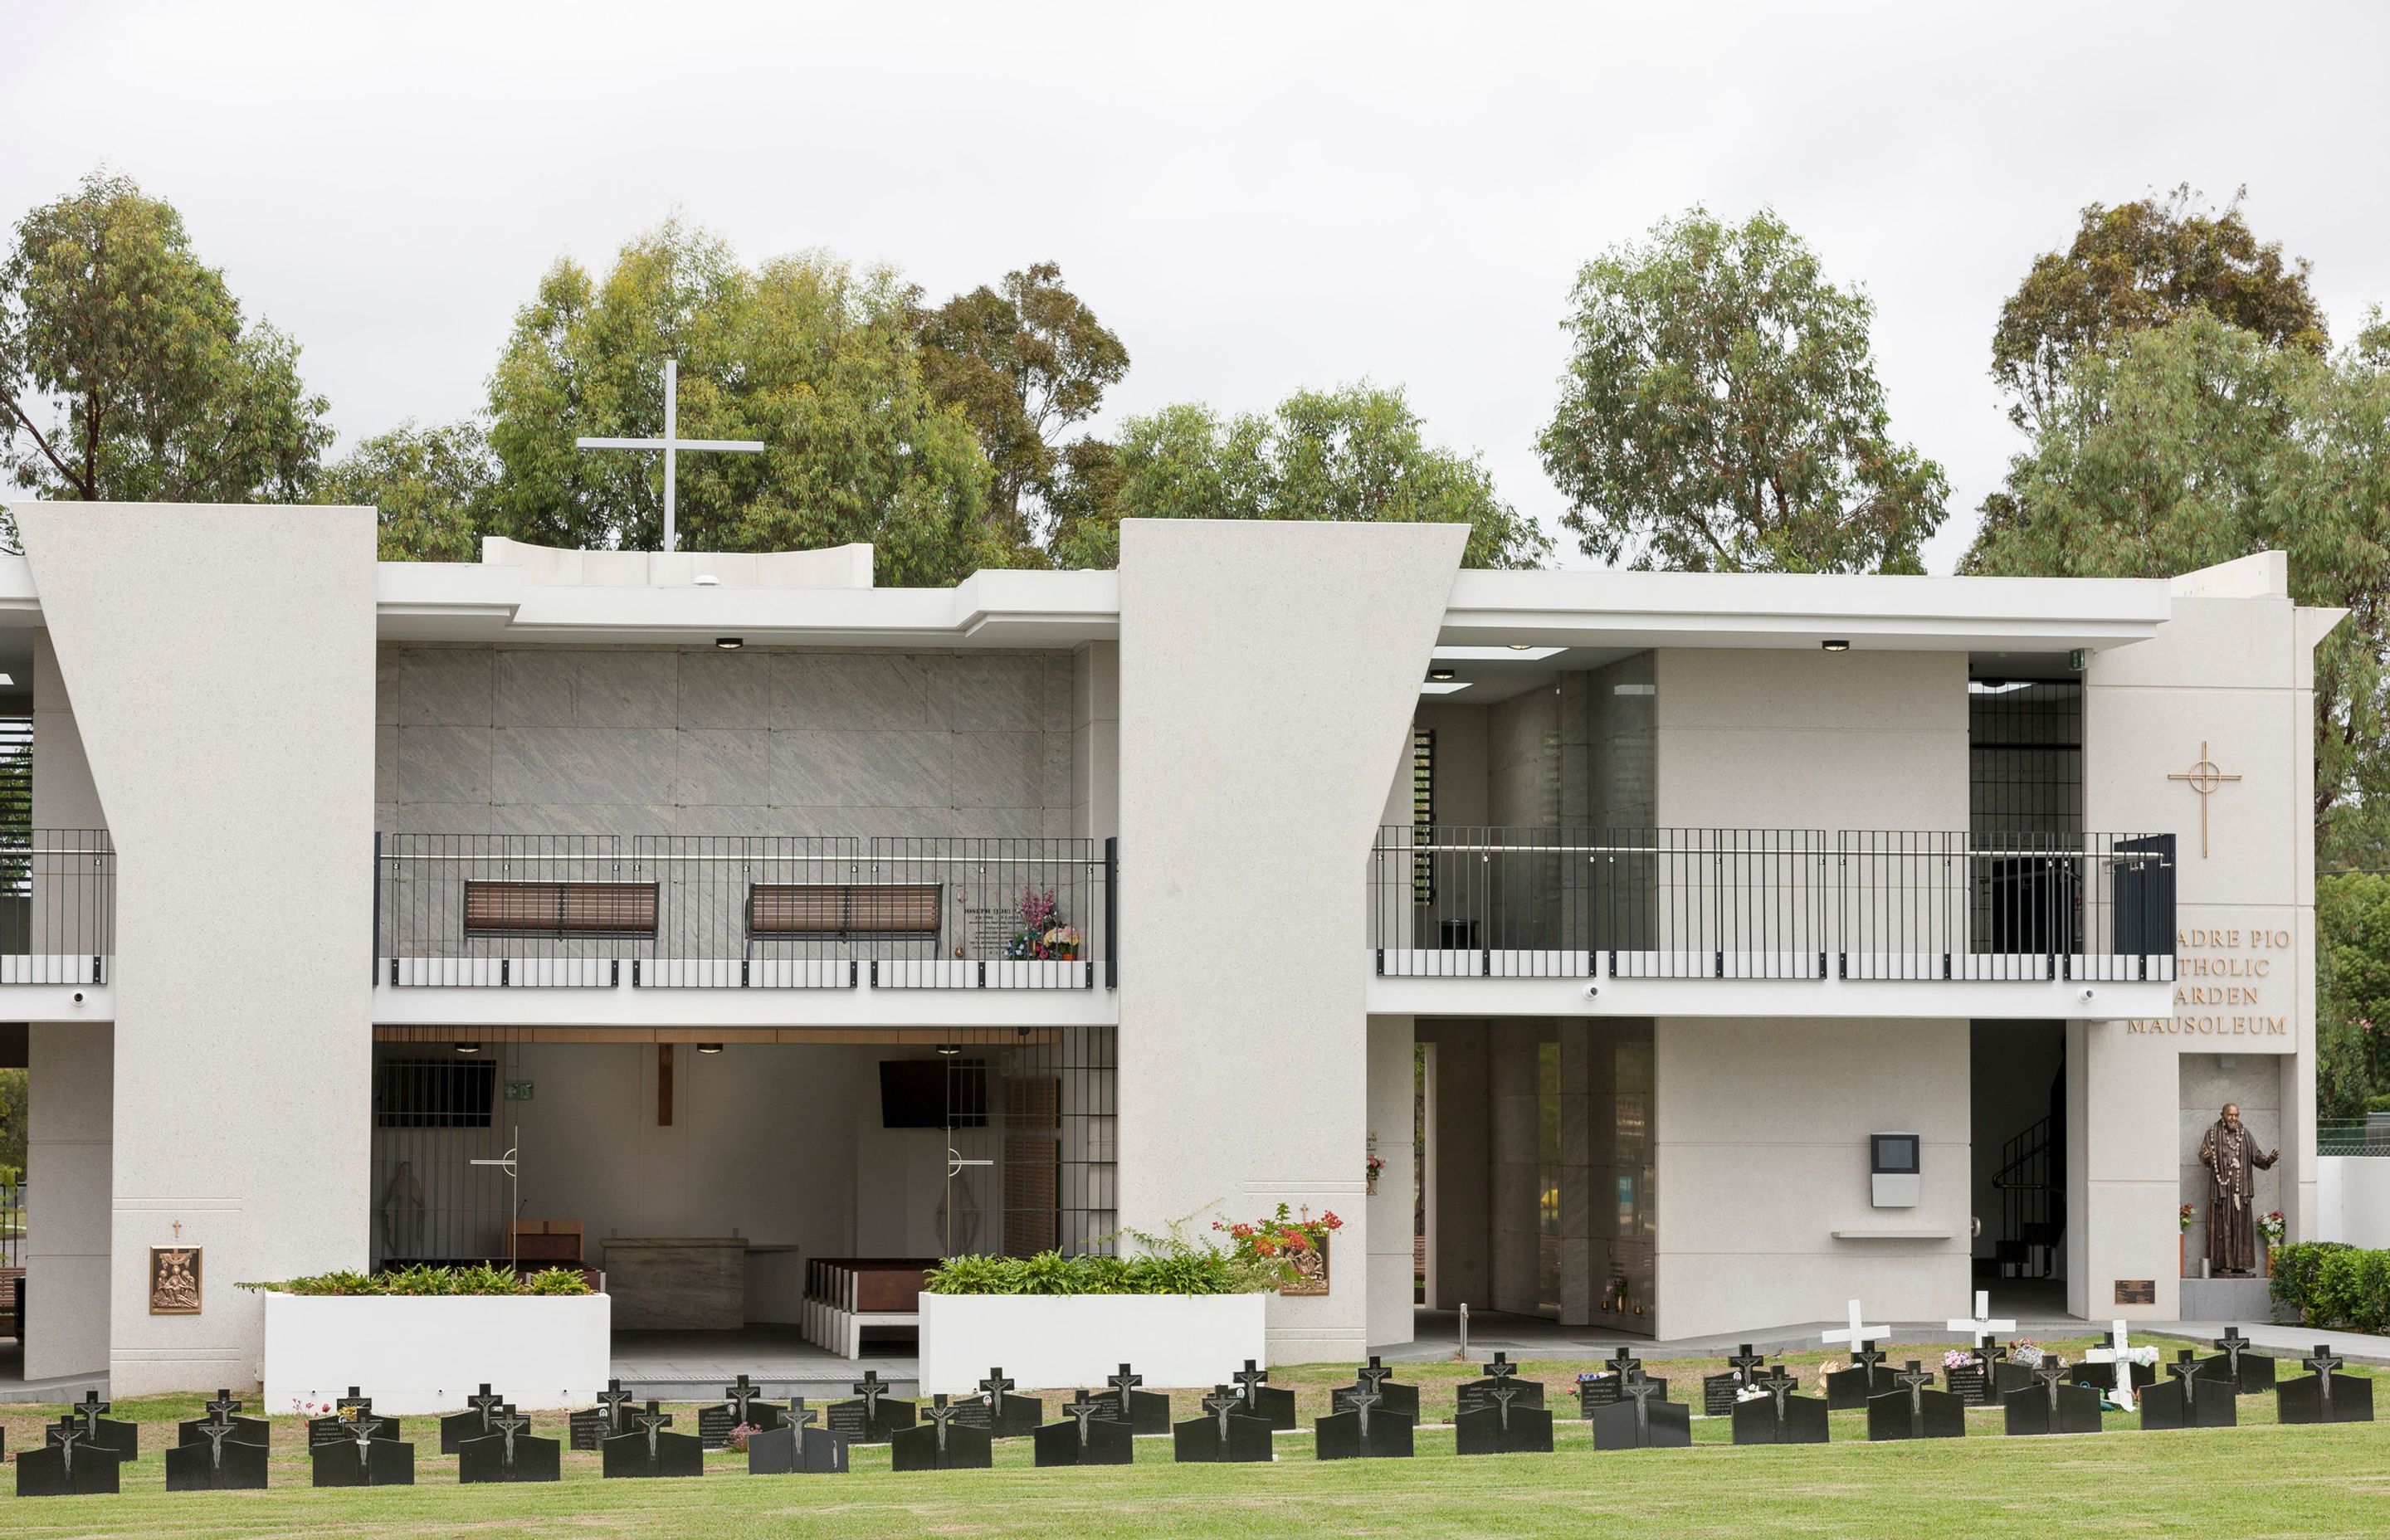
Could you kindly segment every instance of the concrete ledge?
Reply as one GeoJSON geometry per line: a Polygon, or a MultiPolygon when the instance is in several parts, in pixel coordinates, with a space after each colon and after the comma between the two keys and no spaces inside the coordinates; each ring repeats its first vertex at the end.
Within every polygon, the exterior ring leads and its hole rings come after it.
{"type": "Polygon", "coordinates": [[[2208,1320],[2269,1322],[2274,1318],[2269,1279],[2265,1277],[2244,1278],[2185,1278],[2180,1280],[2180,1317],[2185,1320],[2208,1320]]]}

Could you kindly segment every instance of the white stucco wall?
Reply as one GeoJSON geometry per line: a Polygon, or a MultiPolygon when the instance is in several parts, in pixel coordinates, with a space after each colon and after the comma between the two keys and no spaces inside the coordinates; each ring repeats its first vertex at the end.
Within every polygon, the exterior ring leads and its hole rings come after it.
{"type": "Polygon", "coordinates": [[[1679,1338],[1842,1317],[1847,1300],[1859,1297],[1872,1320],[1921,1320],[1959,1315],[1969,1303],[1969,1032],[1964,1020],[1659,1020],[1655,1027],[1658,1336],[1679,1338]],[[1916,1209],[1872,1208],[1868,1135],[1910,1131],[1921,1136],[1922,1198],[1916,1209]],[[1936,1231],[1935,1239],[1836,1238],[1835,1232],[1936,1231]]]}
{"type": "Polygon", "coordinates": [[[110,1389],[117,1397],[250,1381],[259,1370],[263,1310],[233,1283],[366,1263],[370,918],[375,648],[374,513],[368,508],[19,504],[15,510],[58,663],[118,853],[109,1297],[110,1389]],[[193,1317],[148,1315],[148,1248],[174,1242],[204,1248],[205,1312],[193,1317]]]}
{"type": "Polygon", "coordinates": [[[24,1339],[23,1375],[32,1380],[106,1373],[109,1346],[109,1280],[112,1136],[113,1029],[107,1023],[34,1023],[29,1027],[28,1206],[24,1249],[29,1323],[24,1339]]]}
{"type": "Polygon", "coordinates": [[[1384,1163],[1378,1190],[1366,1200],[1368,1279],[1368,1313],[1371,1346],[1408,1343],[1413,1338],[1414,1108],[1414,1025],[1409,1017],[1372,1017],[1368,1027],[1368,1135],[1384,1163]]]}
{"type": "Polygon", "coordinates": [[[1364,872],[1390,777],[1400,757],[1466,535],[1459,527],[1129,520],[1122,524],[1120,683],[1121,916],[1123,948],[1120,1010],[1120,1177],[1123,1223],[1150,1230],[1201,1213],[1263,1213],[1281,1201],[1345,1217],[1329,1296],[1275,1302],[1271,1354],[1282,1362],[1351,1357],[1367,1343],[1368,1268],[1343,1260],[1370,1253],[1363,1193],[1367,1131],[1364,872]]]}
{"type": "Polygon", "coordinates": [[[2178,983],[2174,1016],[2147,1021],[2097,1020],[2070,1027],[2069,1308],[2093,1316],[2168,1319],[2179,1314],[2177,1206],[2205,1201],[2197,1165],[2185,1158],[2229,1078],[2212,1060],[2185,1069],[2181,1056],[2235,1056],[2240,1084],[2268,1058],[2277,1066],[2274,1095],[2249,1097],[2266,1112],[2284,1154],[2272,1180],[2294,1239],[2315,1238],[2312,651],[2335,614],[2292,606],[2285,558],[2268,552],[2176,580],[2171,620],[2156,637],[2094,655],[2085,685],[2085,826],[2088,830],[2172,832],[2178,837],[2178,983]],[[2201,796],[2171,775],[2190,773],[2203,751],[2222,772],[2239,776],[2207,797],[2206,847],[2202,847],[2201,796]],[[2114,1303],[2118,1279],[2155,1280],[2155,1303],[2126,1307],[2114,1303]]]}

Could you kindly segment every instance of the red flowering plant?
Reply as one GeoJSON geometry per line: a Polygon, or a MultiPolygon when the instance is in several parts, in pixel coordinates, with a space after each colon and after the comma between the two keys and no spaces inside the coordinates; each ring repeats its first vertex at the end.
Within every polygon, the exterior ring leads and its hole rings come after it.
{"type": "Polygon", "coordinates": [[[1006,948],[1006,957],[1015,960],[1076,960],[1083,941],[1079,930],[1066,922],[1055,892],[1050,887],[1041,892],[1024,887],[1016,905],[1013,933],[1006,948]]]}
{"type": "Polygon", "coordinates": [[[1313,1219],[1306,1207],[1300,1218],[1292,1216],[1288,1204],[1280,1202],[1271,1216],[1254,1222],[1214,1221],[1213,1229],[1227,1234],[1236,1259],[1277,1277],[1281,1284],[1293,1284],[1317,1275],[1330,1233],[1342,1228],[1344,1222],[1330,1210],[1313,1219]]]}

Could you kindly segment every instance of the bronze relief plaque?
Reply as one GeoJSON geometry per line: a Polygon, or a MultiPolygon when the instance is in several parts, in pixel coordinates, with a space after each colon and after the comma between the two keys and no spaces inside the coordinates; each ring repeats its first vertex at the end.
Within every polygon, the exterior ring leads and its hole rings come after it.
{"type": "Polygon", "coordinates": [[[2155,1279],[2123,1279],[2115,1280],[2114,1292],[2115,1304],[2154,1304],[2156,1301],[2155,1279]]]}
{"type": "Polygon", "coordinates": [[[149,1314],[156,1315],[198,1315],[201,1313],[201,1248],[178,1246],[151,1247],[149,1251],[148,1277],[149,1314]]]}

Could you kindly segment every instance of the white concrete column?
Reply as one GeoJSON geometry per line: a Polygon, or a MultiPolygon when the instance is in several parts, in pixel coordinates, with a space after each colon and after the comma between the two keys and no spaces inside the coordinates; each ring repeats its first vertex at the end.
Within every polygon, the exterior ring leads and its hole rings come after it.
{"type": "Polygon", "coordinates": [[[2178,1144],[2180,1117],[2174,1055],[2167,1054],[2160,1073],[2152,1073],[2146,1042],[2121,1020],[2068,1023],[2068,1287],[2070,1312],[2093,1319],[2179,1319],[2178,1144]],[[2154,1303],[2128,1306],[2116,1299],[2118,1280],[2155,1282],[2154,1303]]]}
{"type": "Polygon", "coordinates": [[[25,1264],[28,1322],[22,1369],[29,1381],[109,1372],[110,1333],[109,1275],[112,1150],[113,1028],[107,1023],[33,1023],[29,1027],[29,1112],[25,1264]]]}
{"type": "Polygon", "coordinates": [[[1410,1017],[1372,1017],[1368,1022],[1368,1116],[1376,1155],[1384,1162],[1377,1191],[1365,1201],[1368,1244],[1368,1341],[1372,1347],[1406,1343],[1413,1340],[1414,1103],[1414,1021],[1410,1017]]]}

